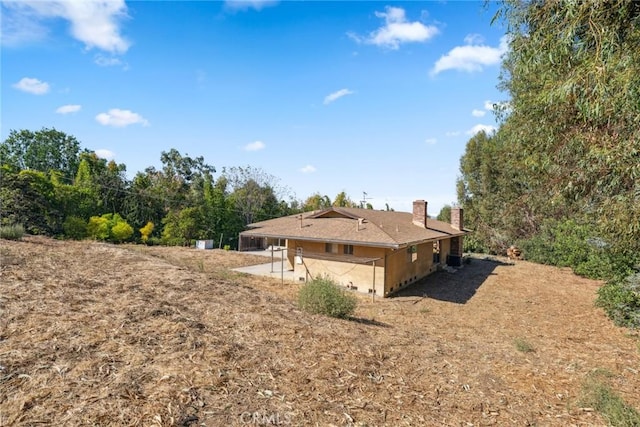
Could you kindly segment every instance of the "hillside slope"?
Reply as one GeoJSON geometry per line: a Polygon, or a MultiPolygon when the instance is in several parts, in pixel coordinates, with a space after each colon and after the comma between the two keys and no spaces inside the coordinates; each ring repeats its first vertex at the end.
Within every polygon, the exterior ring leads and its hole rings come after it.
{"type": "Polygon", "coordinates": [[[227,268],[256,261],[236,253],[175,248],[146,248],[28,237],[20,242],[0,241],[1,268],[0,321],[0,426],[46,423],[57,425],[245,425],[249,424],[413,426],[438,425],[603,425],[601,416],[580,404],[581,386],[594,371],[607,372],[612,387],[629,403],[640,409],[640,357],[637,338],[614,326],[592,305],[599,283],[576,277],[568,271],[523,262],[512,266],[477,259],[456,274],[438,273],[400,297],[372,302],[363,297],[355,321],[342,321],[301,313],[292,299],[297,285],[231,273],[227,268]]]}

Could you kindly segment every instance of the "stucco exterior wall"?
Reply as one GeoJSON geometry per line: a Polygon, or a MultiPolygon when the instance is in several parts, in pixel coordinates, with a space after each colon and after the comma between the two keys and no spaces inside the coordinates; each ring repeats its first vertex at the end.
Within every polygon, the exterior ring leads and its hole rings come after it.
{"type": "Polygon", "coordinates": [[[389,253],[386,260],[385,295],[395,292],[419,280],[428,275],[436,269],[433,263],[433,242],[428,242],[423,244],[417,245],[417,251],[414,257],[407,248],[400,249],[396,251],[389,253]]]}
{"type": "Polygon", "coordinates": [[[440,240],[440,264],[442,265],[446,265],[447,257],[448,254],[450,254],[451,247],[451,243],[450,239],[443,239],[445,240],[440,240]]]}
{"type": "Polygon", "coordinates": [[[374,269],[372,264],[356,264],[336,261],[316,259],[307,257],[303,257],[303,264],[294,263],[294,277],[299,281],[304,281],[313,277],[317,277],[327,275],[333,278],[337,284],[365,293],[369,293],[373,292],[375,282],[375,291],[376,295],[383,295],[385,270],[382,261],[377,261],[375,269],[375,280],[374,279],[374,269]]]}
{"type": "MultiPolygon", "coordinates": [[[[345,255],[345,262],[339,259],[344,253],[343,245],[337,244],[337,252],[333,254],[334,259],[320,259],[314,258],[313,254],[326,254],[325,242],[287,240],[288,260],[294,271],[294,278],[299,281],[309,280],[313,277],[324,275],[328,275],[335,279],[337,283],[343,286],[354,286],[359,292],[368,293],[373,289],[374,274],[372,263],[360,264],[349,262],[349,257],[345,255]],[[296,262],[296,255],[298,248],[302,249],[302,263],[296,262]]],[[[428,242],[416,246],[417,250],[414,257],[407,248],[395,250],[385,248],[361,246],[353,246],[353,256],[363,258],[380,258],[376,261],[375,276],[375,283],[376,295],[387,296],[422,279],[437,269],[438,265],[433,262],[433,242],[428,242]]],[[[446,264],[446,256],[450,253],[451,245],[450,239],[444,239],[440,241],[441,264],[446,264]]]]}

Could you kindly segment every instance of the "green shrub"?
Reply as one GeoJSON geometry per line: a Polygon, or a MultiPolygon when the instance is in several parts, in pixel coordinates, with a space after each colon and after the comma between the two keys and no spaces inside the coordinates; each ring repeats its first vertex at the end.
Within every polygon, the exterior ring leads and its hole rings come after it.
{"type": "Polygon", "coordinates": [[[148,221],[146,225],[139,230],[141,234],[141,240],[145,243],[147,242],[152,233],[154,229],[154,223],[150,221],[148,221]]]}
{"type": "Polygon", "coordinates": [[[596,300],[596,305],[604,309],[607,314],[614,322],[617,326],[624,326],[632,328],[640,328],[640,273],[636,273],[624,279],[615,279],[602,286],[598,291],[598,296],[596,300]]]}
{"type": "Polygon", "coordinates": [[[87,237],[87,223],[84,219],[74,216],[70,216],[65,219],[63,226],[64,235],[68,238],[79,240],[87,237]]]}
{"type": "Polygon", "coordinates": [[[134,229],[125,221],[120,221],[113,226],[111,230],[111,237],[113,241],[118,242],[122,242],[129,239],[133,235],[134,229]]]}
{"type": "Polygon", "coordinates": [[[525,339],[523,338],[517,338],[513,341],[515,346],[518,351],[526,353],[535,352],[535,349],[532,344],[525,339]]]}
{"type": "Polygon", "coordinates": [[[605,420],[612,426],[621,427],[635,427],[640,426],[640,412],[628,404],[602,379],[592,375],[587,380],[583,386],[582,391],[581,405],[593,408],[600,413],[605,420]]]}
{"type": "Polygon", "coordinates": [[[115,214],[105,214],[99,217],[95,216],[91,217],[87,226],[87,232],[90,237],[99,240],[106,240],[119,243],[128,239],[133,235],[133,228],[117,213],[115,214]]]}
{"type": "Polygon", "coordinates": [[[327,277],[316,278],[304,285],[300,290],[298,296],[298,305],[303,310],[313,314],[322,314],[338,318],[346,318],[353,314],[357,305],[357,301],[356,297],[339,288],[333,280],[327,277]]]}
{"type": "Polygon", "coordinates": [[[590,278],[607,280],[623,274],[628,273],[636,260],[631,254],[621,252],[601,237],[593,225],[581,223],[572,219],[567,219],[562,221],[549,220],[544,222],[539,233],[529,239],[518,242],[519,246],[528,260],[539,263],[564,267],[571,267],[576,274],[590,278]]]}
{"type": "Polygon", "coordinates": [[[109,232],[110,228],[109,224],[109,220],[103,216],[101,217],[96,216],[92,216],[89,221],[87,227],[87,232],[90,237],[97,240],[107,240],[109,237],[109,232]]]}
{"type": "Polygon", "coordinates": [[[20,224],[14,224],[8,225],[0,226],[0,238],[10,240],[20,240],[23,236],[25,232],[24,227],[20,224]]]}

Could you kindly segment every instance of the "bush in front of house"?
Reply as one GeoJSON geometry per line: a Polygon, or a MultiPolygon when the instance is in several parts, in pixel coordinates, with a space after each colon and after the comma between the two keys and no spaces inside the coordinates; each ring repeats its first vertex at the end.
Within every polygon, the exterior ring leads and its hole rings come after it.
{"type": "Polygon", "coordinates": [[[339,288],[333,280],[327,277],[318,277],[305,284],[300,290],[298,296],[298,305],[303,310],[313,314],[321,314],[337,318],[347,318],[354,313],[357,303],[356,297],[339,288]]]}
{"type": "Polygon", "coordinates": [[[24,227],[20,224],[11,224],[9,225],[0,226],[0,238],[10,240],[20,240],[23,236],[25,232],[24,227]]]}

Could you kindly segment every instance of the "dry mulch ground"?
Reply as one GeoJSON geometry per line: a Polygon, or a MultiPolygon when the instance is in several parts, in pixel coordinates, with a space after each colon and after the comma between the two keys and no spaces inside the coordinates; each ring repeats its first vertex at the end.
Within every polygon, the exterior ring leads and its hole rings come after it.
{"type": "Polygon", "coordinates": [[[522,262],[512,265],[477,259],[454,274],[439,272],[395,298],[371,300],[362,296],[355,320],[339,320],[305,314],[294,305],[297,285],[230,272],[229,268],[265,262],[264,258],[216,250],[111,245],[89,242],[66,242],[30,236],[18,242],[0,240],[0,426],[65,425],[213,426],[226,425],[279,425],[458,426],[507,425],[593,426],[605,424],[600,415],[580,403],[581,387],[593,372],[607,372],[610,384],[630,405],[640,409],[640,352],[638,336],[614,326],[593,303],[599,283],[574,276],[570,271],[522,262]]]}

